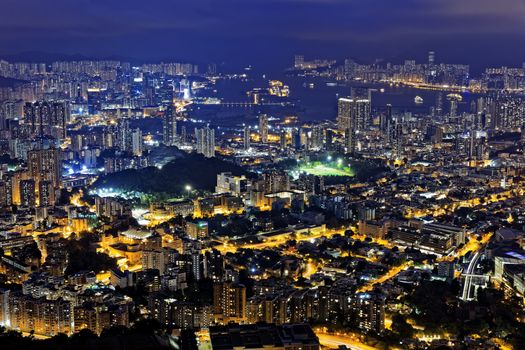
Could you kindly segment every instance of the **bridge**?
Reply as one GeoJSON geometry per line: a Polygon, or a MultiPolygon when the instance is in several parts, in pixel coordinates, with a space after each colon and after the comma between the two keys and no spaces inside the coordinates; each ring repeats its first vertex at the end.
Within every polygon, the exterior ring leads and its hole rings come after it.
{"type": "Polygon", "coordinates": [[[218,106],[232,108],[234,107],[251,108],[259,106],[284,106],[288,104],[283,102],[280,103],[276,102],[256,103],[258,104],[251,102],[231,102],[209,103],[198,103],[197,101],[196,105],[203,106],[209,105],[214,106],[218,106]]]}
{"type": "Polygon", "coordinates": [[[465,301],[469,301],[475,299],[475,290],[474,286],[482,284],[486,284],[488,282],[489,276],[476,274],[474,273],[476,269],[479,260],[482,255],[482,251],[477,251],[474,255],[470,261],[468,266],[464,274],[461,275],[465,277],[461,299],[465,301]]]}

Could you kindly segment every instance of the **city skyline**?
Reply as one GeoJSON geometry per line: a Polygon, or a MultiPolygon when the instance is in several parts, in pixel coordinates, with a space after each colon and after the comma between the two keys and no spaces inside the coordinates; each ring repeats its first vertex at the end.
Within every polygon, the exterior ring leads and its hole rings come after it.
{"type": "Polygon", "coordinates": [[[0,12],[0,349],[41,350],[133,349],[138,350],[525,350],[525,16],[525,0],[404,0],[230,0],[72,1],[2,0],[0,12]]]}

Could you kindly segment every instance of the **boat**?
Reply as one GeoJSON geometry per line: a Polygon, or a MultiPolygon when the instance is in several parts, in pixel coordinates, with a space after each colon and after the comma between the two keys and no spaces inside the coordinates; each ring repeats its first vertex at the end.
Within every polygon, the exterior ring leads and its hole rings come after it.
{"type": "Polygon", "coordinates": [[[416,96],[414,99],[415,104],[423,104],[424,102],[423,98],[419,96],[416,96]]]}

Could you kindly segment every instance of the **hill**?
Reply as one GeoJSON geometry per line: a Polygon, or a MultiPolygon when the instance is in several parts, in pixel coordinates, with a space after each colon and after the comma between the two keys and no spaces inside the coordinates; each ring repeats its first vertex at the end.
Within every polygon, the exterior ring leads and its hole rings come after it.
{"type": "Polygon", "coordinates": [[[93,186],[96,188],[113,188],[128,191],[136,191],[144,193],[166,193],[172,195],[184,194],[186,185],[198,190],[213,191],[216,184],[217,174],[224,172],[230,172],[236,175],[250,175],[250,173],[243,168],[233,163],[215,158],[206,158],[202,155],[192,154],[191,155],[173,160],[160,169],[153,167],[137,170],[127,170],[120,172],[106,175],[98,179],[93,186]]]}

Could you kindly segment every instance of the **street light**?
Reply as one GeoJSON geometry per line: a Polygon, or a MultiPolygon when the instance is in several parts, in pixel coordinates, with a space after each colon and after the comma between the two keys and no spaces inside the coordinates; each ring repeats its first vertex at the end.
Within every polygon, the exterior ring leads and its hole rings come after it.
{"type": "Polygon", "coordinates": [[[190,193],[192,189],[193,188],[189,185],[186,185],[185,188],[188,193],[187,197],[189,198],[190,197],[190,193]]]}

